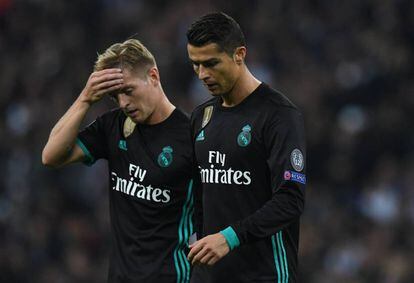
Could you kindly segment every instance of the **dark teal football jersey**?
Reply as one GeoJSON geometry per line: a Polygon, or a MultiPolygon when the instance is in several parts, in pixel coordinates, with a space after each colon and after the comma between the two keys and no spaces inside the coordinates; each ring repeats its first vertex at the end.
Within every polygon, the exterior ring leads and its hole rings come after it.
{"type": "Polygon", "coordinates": [[[86,163],[92,164],[96,160],[102,158],[108,160],[110,218],[111,222],[112,246],[108,278],[108,282],[189,282],[190,274],[190,265],[186,258],[188,250],[188,241],[193,229],[192,217],[193,211],[193,183],[192,178],[193,158],[189,117],[177,109],[164,121],[155,125],[145,125],[137,124],[132,133],[126,137],[124,133],[125,114],[117,108],[101,116],[79,133],[77,142],[87,156],[86,163]]]}
{"type": "Polygon", "coordinates": [[[201,207],[196,208],[203,236],[220,232],[225,236],[231,247],[230,253],[211,267],[195,267],[192,282],[277,282],[281,283],[296,282],[298,261],[299,221],[304,205],[306,177],[306,153],[303,121],[301,113],[285,96],[262,83],[256,90],[235,107],[223,107],[221,98],[217,97],[196,108],[192,116],[192,131],[196,160],[200,173],[202,185],[200,196],[201,207]]]}

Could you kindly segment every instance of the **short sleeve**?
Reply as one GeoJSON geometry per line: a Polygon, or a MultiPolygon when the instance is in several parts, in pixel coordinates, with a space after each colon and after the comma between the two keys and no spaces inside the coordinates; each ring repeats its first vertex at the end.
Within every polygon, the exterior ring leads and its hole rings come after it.
{"type": "Polygon", "coordinates": [[[107,159],[108,158],[107,145],[107,141],[103,118],[99,117],[85,128],[79,132],[76,143],[77,143],[84,153],[86,157],[84,163],[89,166],[93,164],[97,160],[102,158],[107,159]]]}

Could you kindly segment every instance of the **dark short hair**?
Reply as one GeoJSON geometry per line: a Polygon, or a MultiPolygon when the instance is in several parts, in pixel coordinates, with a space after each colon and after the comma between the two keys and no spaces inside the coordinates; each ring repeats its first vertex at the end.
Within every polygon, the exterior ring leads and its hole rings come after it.
{"type": "Polygon", "coordinates": [[[246,46],[244,35],[238,23],[232,18],[223,12],[210,13],[203,16],[191,24],[191,25],[187,32],[188,43],[194,46],[199,47],[212,43],[217,44],[221,50],[231,55],[232,55],[236,48],[242,46],[246,46]]]}

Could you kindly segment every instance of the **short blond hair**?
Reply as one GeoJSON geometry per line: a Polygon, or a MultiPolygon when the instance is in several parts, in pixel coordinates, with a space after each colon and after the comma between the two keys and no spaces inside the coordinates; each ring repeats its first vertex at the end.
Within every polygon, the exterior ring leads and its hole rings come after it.
{"type": "Polygon", "coordinates": [[[146,72],[150,68],[156,66],[155,58],[151,53],[139,40],[135,39],[129,39],[121,43],[114,44],[107,49],[103,52],[105,53],[99,54],[94,66],[94,71],[99,71],[110,68],[120,68],[122,69],[127,68],[132,71],[146,72]]]}

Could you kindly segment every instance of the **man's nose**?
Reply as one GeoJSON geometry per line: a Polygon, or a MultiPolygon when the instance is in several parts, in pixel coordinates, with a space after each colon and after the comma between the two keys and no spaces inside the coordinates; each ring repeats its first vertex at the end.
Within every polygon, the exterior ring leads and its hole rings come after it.
{"type": "Polygon", "coordinates": [[[118,95],[118,99],[119,107],[122,109],[126,109],[129,105],[129,101],[126,95],[122,94],[120,94],[118,95]]]}
{"type": "Polygon", "coordinates": [[[198,76],[200,80],[204,80],[208,78],[209,76],[208,70],[204,67],[201,65],[200,64],[199,69],[198,76]]]}

